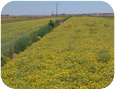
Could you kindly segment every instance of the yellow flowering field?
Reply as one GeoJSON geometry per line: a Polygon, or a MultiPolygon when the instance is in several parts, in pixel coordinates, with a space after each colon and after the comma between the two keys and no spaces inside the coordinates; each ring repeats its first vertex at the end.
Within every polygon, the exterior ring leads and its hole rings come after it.
{"type": "MultiPolygon", "coordinates": [[[[24,36],[30,35],[32,32],[37,31],[40,27],[45,25],[49,23],[48,22],[51,20],[55,20],[58,19],[58,18],[45,18],[43,19],[38,19],[26,21],[16,22],[4,24],[1,25],[1,46],[2,52],[6,50],[8,50],[8,48],[12,46],[18,39],[24,36]]],[[[63,19],[63,17],[60,17],[59,19],[63,19]]],[[[8,20],[12,19],[13,18],[9,18],[8,20]]]]}
{"type": "Polygon", "coordinates": [[[34,18],[2,18],[1,21],[2,24],[7,23],[15,22],[20,21],[28,20],[32,20],[34,18]]]}
{"type": "Polygon", "coordinates": [[[114,75],[114,23],[113,19],[104,18],[96,17],[71,17],[71,18],[67,20],[65,24],[62,24],[55,28],[52,32],[47,34],[39,41],[35,43],[30,47],[28,48],[23,52],[22,52],[14,59],[5,64],[1,69],[2,79],[5,85],[6,84],[8,87],[13,88],[18,88],[22,89],[26,88],[31,89],[63,89],[88,89],[86,88],[92,89],[97,88],[95,89],[103,88],[107,87],[112,82],[114,75]]]}

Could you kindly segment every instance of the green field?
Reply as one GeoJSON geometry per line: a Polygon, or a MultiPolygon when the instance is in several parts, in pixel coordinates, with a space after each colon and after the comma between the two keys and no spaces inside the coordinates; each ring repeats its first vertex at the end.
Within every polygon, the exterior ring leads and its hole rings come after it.
{"type": "MultiPolygon", "coordinates": [[[[94,17],[72,17],[67,20],[65,24],[60,25],[54,29],[51,33],[46,34],[41,40],[35,43],[30,47],[29,47],[23,52],[17,55],[17,57],[5,64],[1,69],[2,79],[5,84],[9,87],[11,88],[30,89],[67,89],[98,89],[107,87],[112,82],[114,75],[114,21],[113,19],[94,17]]],[[[11,32],[4,31],[4,33],[2,32],[2,40],[6,39],[5,38],[5,35],[10,38],[11,36],[14,37],[19,36],[20,37],[19,33],[15,35],[15,29],[12,29],[14,24],[16,26],[15,24],[20,25],[19,23],[14,23],[13,25],[9,25],[9,27],[6,27],[2,26],[2,30],[6,29],[3,28],[9,28],[11,32]]],[[[34,20],[32,22],[26,22],[22,23],[24,28],[27,28],[26,30],[21,30],[26,33],[21,33],[23,34],[27,34],[29,28],[30,28],[29,30],[34,29],[38,27],[39,20],[35,21],[35,23],[34,20]],[[24,23],[28,23],[27,27],[24,23]],[[29,23],[33,26],[28,27],[30,24],[29,23]]],[[[42,20],[41,23],[43,24],[42,20]]],[[[18,31],[18,26],[17,29],[18,31]]]]}

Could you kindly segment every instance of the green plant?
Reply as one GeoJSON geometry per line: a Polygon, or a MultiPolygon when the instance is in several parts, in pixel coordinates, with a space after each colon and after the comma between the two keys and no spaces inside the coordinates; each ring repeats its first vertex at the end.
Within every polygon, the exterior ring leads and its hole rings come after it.
{"type": "Polygon", "coordinates": [[[38,36],[37,32],[32,32],[34,33],[30,34],[29,39],[30,37],[30,40],[32,43],[37,41],[38,40],[37,36],[38,36]]]}
{"type": "Polygon", "coordinates": [[[8,61],[10,61],[10,58],[5,55],[1,54],[1,66],[2,66],[8,61]]]}
{"type": "Polygon", "coordinates": [[[1,66],[3,66],[6,62],[6,61],[2,56],[1,58],[1,66]]]}
{"type": "Polygon", "coordinates": [[[3,53],[3,55],[9,57],[11,60],[13,57],[13,53],[12,48],[9,48],[8,50],[3,53]]]}
{"type": "Polygon", "coordinates": [[[25,37],[22,38],[19,39],[19,41],[18,39],[14,46],[14,50],[17,54],[18,53],[25,50],[27,47],[28,46],[32,45],[31,44],[29,41],[29,38],[25,37]]]}
{"type": "Polygon", "coordinates": [[[57,19],[55,23],[59,24],[58,23],[62,21],[58,19],[57,19]]]}
{"type": "Polygon", "coordinates": [[[38,32],[38,36],[39,36],[43,37],[45,34],[50,32],[53,28],[51,27],[52,26],[46,25],[42,27],[38,30],[37,34],[38,32]]]}

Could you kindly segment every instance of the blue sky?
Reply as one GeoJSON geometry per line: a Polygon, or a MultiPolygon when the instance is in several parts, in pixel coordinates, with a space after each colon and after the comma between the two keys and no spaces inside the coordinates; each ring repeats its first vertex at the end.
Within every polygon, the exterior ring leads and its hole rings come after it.
{"type": "Polygon", "coordinates": [[[75,14],[90,13],[113,13],[113,11],[110,5],[102,1],[13,1],[9,3],[4,6],[2,10],[1,14],[18,15],[51,15],[53,11],[54,15],[56,12],[56,2],[58,5],[58,14],[63,14],[61,13],[70,14],[75,14]]]}

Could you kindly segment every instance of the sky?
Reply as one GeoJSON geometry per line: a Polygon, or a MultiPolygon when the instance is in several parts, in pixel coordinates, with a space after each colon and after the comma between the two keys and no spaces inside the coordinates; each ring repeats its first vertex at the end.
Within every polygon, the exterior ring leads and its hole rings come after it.
{"type": "Polygon", "coordinates": [[[113,13],[113,11],[112,7],[108,4],[102,1],[13,1],[9,3],[4,6],[1,12],[1,14],[17,15],[52,15],[52,11],[54,15],[55,13],[56,15],[56,4],[57,2],[58,14],[76,14],[91,13],[113,13]]]}

